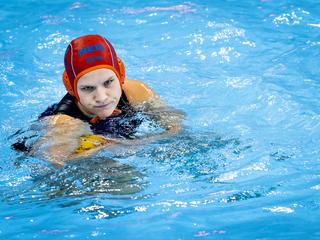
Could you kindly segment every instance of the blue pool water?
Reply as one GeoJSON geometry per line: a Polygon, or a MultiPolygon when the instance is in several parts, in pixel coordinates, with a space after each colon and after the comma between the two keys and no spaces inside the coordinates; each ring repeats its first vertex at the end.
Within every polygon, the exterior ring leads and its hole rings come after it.
{"type": "Polygon", "coordinates": [[[1,169],[0,182],[0,239],[320,239],[320,94],[320,6],[317,0],[295,1],[256,0],[176,1],[81,1],[59,0],[35,1],[0,1],[0,148],[1,169]],[[178,135],[139,146],[120,146],[112,153],[106,150],[93,157],[73,162],[58,170],[40,159],[24,156],[10,149],[11,135],[21,128],[27,128],[47,106],[59,100],[66,93],[61,80],[64,50],[70,39],[89,33],[102,34],[110,40],[125,63],[128,77],[144,80],[170,105],[185,112],[184,130],[178,135]]]}

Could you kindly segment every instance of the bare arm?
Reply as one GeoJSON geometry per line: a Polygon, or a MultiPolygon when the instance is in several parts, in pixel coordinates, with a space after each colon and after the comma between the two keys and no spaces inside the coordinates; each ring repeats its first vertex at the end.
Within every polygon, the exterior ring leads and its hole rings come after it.
{"type": "Polygon", "coordinates": [[[60,114],[58,115],[50,116],[42,120],[46,128],[44,134],[39,141],[34,144],[32,148],[31,154],[45,158],[51,162],[56,165],[63,165],[64,161],[91,154],[101,148],[101,146],[111,142],[102,137],[99,137],[99,141],[94,141],[91,143],[91,147],[89,151],[80,151],[79,146],[81,139],[84,136],[93,136],[88,123],[86,123],[78,119],[76,119],[67,115],[60,114]]]}

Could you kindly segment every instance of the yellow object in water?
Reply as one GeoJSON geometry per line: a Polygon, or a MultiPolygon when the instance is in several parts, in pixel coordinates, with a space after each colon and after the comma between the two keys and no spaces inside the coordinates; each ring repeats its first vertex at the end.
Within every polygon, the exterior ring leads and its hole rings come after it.
{"type": "Polygon", "coordinates": [[[111,143],[111,141],[110,141],[105,138],[101,136],[95,135],[87,134],[80,137],[80,140],[78,148],[75,151],[75,153],[82,153],[84,152],[106,144],[111,143]]]}

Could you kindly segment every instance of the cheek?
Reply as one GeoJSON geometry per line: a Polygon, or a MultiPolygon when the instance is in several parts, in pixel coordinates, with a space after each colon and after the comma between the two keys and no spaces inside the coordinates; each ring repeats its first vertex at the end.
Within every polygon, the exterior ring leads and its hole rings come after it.
{"type": "Polygon", "coordinates": [[[122,91],[120,85],[119,84],[113,87],[113,95],[115,99],[117,99],[121,97],[122,93],[122,91]]]}
{"type": "Polygon", "coordinates": [[[92,102],[91,98],[89,94],[79,94],[80,102],[80,103],[84,105],[89,105],[89,107],[92,103],[90,102],[92,102]]]}
{"type": "Polygon", "coordinates": [[[113,98],[116,99],[120,98],[121,94],[121,91],[117,90],[116,89],[113,93],[113,98]]]}

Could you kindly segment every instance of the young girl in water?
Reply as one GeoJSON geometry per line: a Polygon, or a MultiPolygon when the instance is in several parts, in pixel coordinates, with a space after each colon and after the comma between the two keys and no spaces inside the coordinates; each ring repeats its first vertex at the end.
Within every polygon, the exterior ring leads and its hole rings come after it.
{"type": "Polygon", "coordinates": [[[40,153],[56,164],[62,164],[66,160],[90,154],[104,147],[118,142],[133,143],[137,141],[135,134],[137,129],[144,120],[139,113],[144,113],[164,129],[162,134],[171,134],[179,131],[182,118],[182,114],[172,111],[168,111],[167,107],[151,89],[141,81],[126,79],[124,64],[118,56],[110,42],[100,35],[85,35],[71,41],[66,50],[64,61],[65,69],[63,76],[63,82],[68,92],[59,103],[55,104],[42,113],[40,118],[45,124],[47,130],[43,137],[32,146],[32,153],[40,153]]]}

